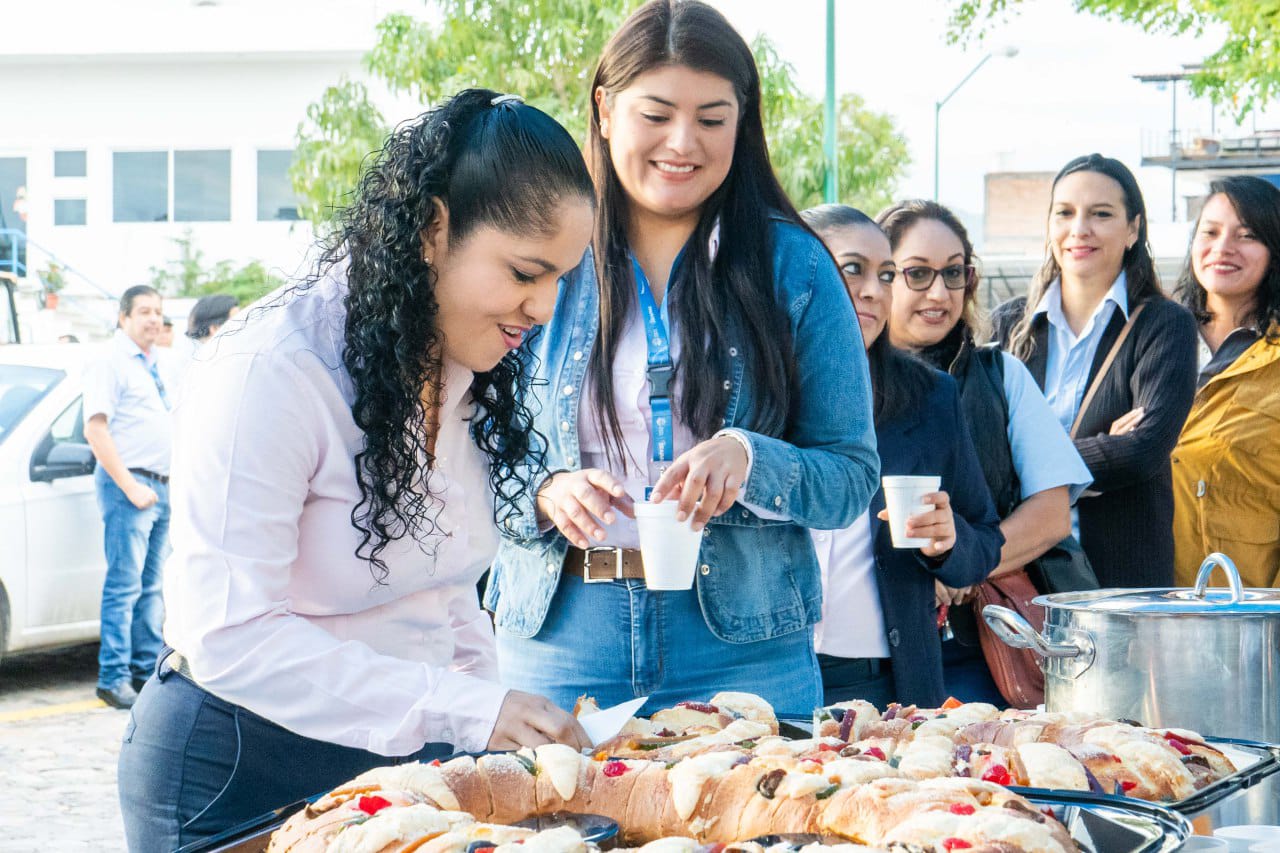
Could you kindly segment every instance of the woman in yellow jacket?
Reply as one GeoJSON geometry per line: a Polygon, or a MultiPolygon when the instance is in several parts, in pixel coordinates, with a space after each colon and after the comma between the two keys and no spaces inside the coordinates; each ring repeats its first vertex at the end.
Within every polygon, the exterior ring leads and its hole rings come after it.
{"type": "Polygon", "coordinates": [[[1218,550],[1235,561],[1246,587],[1280,587],[1280,189],[1257,177],[1235,176],[1214,181],[1195,228],[1187,265],[1178,284],[1178,295],[1200,322],[1200,371],[1196,398],[1173,454],[1175,574],[1177,584],[1190,587],[1204,555],[1218,550]]]}

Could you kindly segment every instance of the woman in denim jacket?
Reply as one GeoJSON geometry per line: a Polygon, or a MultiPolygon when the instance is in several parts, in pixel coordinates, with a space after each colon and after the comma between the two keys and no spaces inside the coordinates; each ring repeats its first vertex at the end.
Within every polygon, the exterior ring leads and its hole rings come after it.
{"type": "Polygon", "coordinates": [[[496,613],[500,673],[505,684],[535,689],[566,707],[585,692],[605,705],[647,695],[650,709],[727,690],[760,693],[782,714],[808,715],[822,695],[811,627],[822,617],[819,566],[806,528],[845,528],[866,510],[878,478],[867,367],[852,306],[829,253],[802,223],[773,175],[762,130],[759,75],[747,45],[718,12],[698,0],[653,0],[631,16],[606,47],[594,80],[589,152],[600,208],[592,251],[562,283],[553,319],[531,342],[542,379],[530,389],[537,430],[547,439],[540,487],[520,516],[507,519],[485,604],[496,613]],[[631,507],[649,492],[651,501],[678,500],[679,515],[705,531],[693,590],[651,592],[645,587],[631,507]]]}

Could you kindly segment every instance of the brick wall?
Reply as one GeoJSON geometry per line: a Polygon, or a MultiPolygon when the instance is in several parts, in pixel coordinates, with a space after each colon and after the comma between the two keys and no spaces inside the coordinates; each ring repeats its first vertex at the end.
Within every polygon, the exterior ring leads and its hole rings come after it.
{"type": "Polygon", "coordinates": [[[993,172],[985,174],[984,253],[988,255],[1020,255],[1039,258],[1044,250],[1045,226],[1054,172],[993,172]]]}

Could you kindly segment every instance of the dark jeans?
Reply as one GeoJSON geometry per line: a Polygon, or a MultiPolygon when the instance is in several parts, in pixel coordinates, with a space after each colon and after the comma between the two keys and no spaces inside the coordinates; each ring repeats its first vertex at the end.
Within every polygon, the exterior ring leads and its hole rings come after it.
{"type": "Polygon", "coordinates": [[[869,702],[882,711],[895,700],[896,692],[889,659],[850,659],[818,654],[818,660],[822,675],[825,705],[857,699],[869,702]]]}
{"type": "Polygon", "coordinates": [[[964,702],[985,702],[1000,708],[1008,708],[1008,703],[999,692],[979,645],[966,645],[955,638],[942,642],[942,652],[944,683],[948,695],[964,702]]]}
{"type": "Polygon", "coordinates": [[[135,853],[168,853],[181,846],[232,828],[280,807],[326,791],[376,766],[447,757],[454,749],[447,744],[431,743],[412,756],[392,758],[303,737],[215,696],[172,670],[164,653],[156,674],[148,681],[131,713],[118,762],[118,786],[128,848],[135,853]]]}

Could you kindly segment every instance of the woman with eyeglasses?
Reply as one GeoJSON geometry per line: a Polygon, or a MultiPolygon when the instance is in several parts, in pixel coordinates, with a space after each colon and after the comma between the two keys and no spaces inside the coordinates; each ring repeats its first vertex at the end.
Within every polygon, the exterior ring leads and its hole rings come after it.
{"type": "Polygon", "coordinates": [[[868,510],[851,526],[838,531],[811,531],[823,578],[823,620],[815,632],[826,705],[858,698],[883,707],[894,701],[934,708],[946,699],[935,603],[935,582],[961,587],[978,582],[998,563],[1003,536],[964,418],[957,386],[951,378],[892,346],[886,333],[895,268],[888,239],[873,221],[855,207],[826,204],[801,213],[835,257],[854,305],[870,369],[878,451],[883,475],[940,475],[943,489],[924,498],[936,508],[907,520],[908,536],[931,539],[922,549],[893,548],[888,528],[883,489],[877,491],[868,510]]]}
{"type": "Polygon", "coordinates": [[[1222,552],[1234,559],[1246,587],[1280,587],[1280,228],[1280,188],[1256,176],[1233,176],[1214,181],[1198,220],[1176,294],[1200,321],[1200,371],[1194,403],[1173,453],[1175,583],[1190,587],[1206,553],[1222,552]]]}
{"type": "Polygon", "coordinates": [[[1028,297],[1011,301],[997,311],[1000,341],[1029,367],[1064,430],[1075,428],[1074,443],[1094,479],[1088,494],[1077,504],[1072,524],[1102,587],[1168,587],[1173,583],[1173,494],[1170,456],[1195,395],[1197,330],[1192,312],[1163,296],[1149,246],[1145,203],[1134,175],[1118,160],[1093,154],[1073,159],[1055,177],[1048,216],[1048,256],[1032,282],[1028,297]],[[1088,389],[1098,375],[1102,377],[1088,406],[1083,405],[1088,389]],[[1115,346],[1115,357],[1109,370],[1101,370],[1115,346]]]}
{"type": "MultiPolygon", "coordinates": [[[[889,323],[892,344],[913,352],[938,369],[948,372],[959,383],[963,410],[999,517],[1005,542],[991,576],[1022,569],[1070,534],[1069,506],[1090,481],[1090,475],[1023,364],[991,347],[978,347],[974,341],[982,336],[974,252],[965,227],[949,209],[932,201],[912,200],[895,204],[881,213],[877,220],[889,238],[896,266],[889,323]]],[[[978,646],[973,611],[966,603],[971,591],[938,585],[938,605],[948,608],[955,638],[943,643],[948,692],[962,700],[1004,704],[978,646]]]]}

